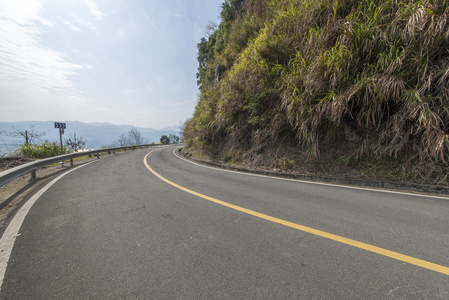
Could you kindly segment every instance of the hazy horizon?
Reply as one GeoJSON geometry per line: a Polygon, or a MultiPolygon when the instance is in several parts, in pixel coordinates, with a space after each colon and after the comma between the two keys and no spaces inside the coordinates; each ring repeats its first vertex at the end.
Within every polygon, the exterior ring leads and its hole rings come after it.
{"type": "Polygon", "coordinates": [[[140,127],[163,128],[185,120],[192,115],[197,101],[198,88],[196,83],[197,61],[197,44],[206,34],[206,27],[209,22],[218,22],[222,0],[201,1],[197,0],[144,1],[132,0],[16,0],[0,2],[0,100],[2,104],[0,120],[10,122],[22,120],[77,120],[88,123],[97,122],[108,122],[112,124],[129,124],[140,127]]]}

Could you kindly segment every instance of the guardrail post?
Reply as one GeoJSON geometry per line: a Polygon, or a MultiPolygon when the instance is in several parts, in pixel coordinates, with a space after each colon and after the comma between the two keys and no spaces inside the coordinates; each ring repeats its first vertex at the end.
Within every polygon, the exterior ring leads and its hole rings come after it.
{"type": "Polygon", "coordinates": [[[72,168],[73,164],[73,158],[71,158],[70,161],[70,165],[72,168]]]}
{"type": "Polygon", "coordinates": [[[97,152],[97,159],[101,158],[99,156],[99,152],[97,152]]]}
{"type": "Polygon", "coordinates": [[[116,155],[116,150],[113,151],[114,155],[116,155]]]}
{"type": "Polygon", "coordinates": [[[34,169],[30,172],[31,174],[31,180],[36,178],[36,170],[34,169]]]}

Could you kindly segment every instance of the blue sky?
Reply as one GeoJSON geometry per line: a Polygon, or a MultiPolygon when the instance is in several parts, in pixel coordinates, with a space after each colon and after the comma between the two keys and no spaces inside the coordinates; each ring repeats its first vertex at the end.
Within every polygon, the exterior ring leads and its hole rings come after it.
{"type": "Polygon", "coordinates": [[[206,34],[206,26],[211,21],[218,23],[222,0],[8,0],[0,0],[0,122],[25,121],[60,121],[105,122],[155,128],[177,125],[192,115],[199,93],[196,83],[197,61],[197,44],[206,34]]]}

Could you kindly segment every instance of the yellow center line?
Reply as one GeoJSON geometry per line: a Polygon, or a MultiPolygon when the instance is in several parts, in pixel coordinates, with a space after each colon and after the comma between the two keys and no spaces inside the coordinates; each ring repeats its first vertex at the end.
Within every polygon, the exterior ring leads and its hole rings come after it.
{"type": "Polygon", "coordinates": [[[147,158],[154,150],[145,155],[144,163],[148,170],[161,180],[179,189],[191,194],[215,203],[253,216],[299,230],[308,233],[325,238],[348,245],[385,256],[433,271],[447,275],[449,275],[449,268],[444,266],[440,265],[416,258],[382,248],[361,242],[333,234],[312,228],[287,221],[248,209],[229,203],[202,194],[186,188],[175,183],[165,178],[153,170],[147,162],[147,158]]]}

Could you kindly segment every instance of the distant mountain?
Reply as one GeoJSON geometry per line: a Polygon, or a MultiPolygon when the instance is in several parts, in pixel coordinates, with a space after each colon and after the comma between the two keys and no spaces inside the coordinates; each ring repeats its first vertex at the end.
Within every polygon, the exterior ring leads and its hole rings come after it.
{"type": "Polygon", "coordinates": [[[162,131],[171,131],[178,132],[178,136],[179,134],[179,130],[180,130],[179,126],[171,126],[169,127],[164,128],[159,130],[162,131]]]}
{"type": "MultiPolygon", "coordinates": [[[[165,128],[159,130],[151,128],[146,128],[129,125],[118,125],[107,123],[85,123],[77,121],[57,121],[65,123],[67,127],[63,136],[65,138],[76,133],[77,136],[83,137],[86,141],[86,148],[93,149],[100,148],[104,146],[111,146],[117,143],[118,138],[123,134],[134,128],[139,130],[148,143],[159,143],[161,135],[167,135],[172,134],[179,135],[179,126],[173,126],[165,128]]],[[[14,128],[21,130],[28,130],[30,125],[34,125],[37,132],[44,132],[46,133],[42,140],[59,141],[59,130],[54,127],[54,121],[49,121],[45,122],[39,121],[28,121],[24,122],[0,122],[0,154],[15,150],[25,141],[21,138],[10,137],[4,133],[14,131],[14,128]]]]}

